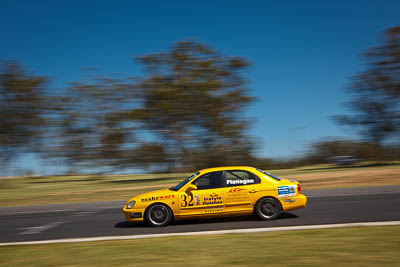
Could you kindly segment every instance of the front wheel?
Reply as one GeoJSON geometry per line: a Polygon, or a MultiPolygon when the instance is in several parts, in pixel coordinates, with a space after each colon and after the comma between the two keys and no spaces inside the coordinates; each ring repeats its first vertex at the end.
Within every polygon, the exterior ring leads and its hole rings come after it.
{"type": "Polygon", "coordinates": [[[172,219],[172,213],[170,209],[170,208],[163,204],[159,204],[158,203],[151,205],[147,210],[145,216],[147,223],[151,225],[151,226],[155,226],[159,227],[168,225],[172,219]]]}
{"type": "Polygon", "coordinates": [[[261,199],[256,203],[255,210],[258,216],[263,220],[273,220],[277,218],[280,214],[281,210],[281,206],[279,202],[275,199],[273,198],[267,197],[261,199]]]}

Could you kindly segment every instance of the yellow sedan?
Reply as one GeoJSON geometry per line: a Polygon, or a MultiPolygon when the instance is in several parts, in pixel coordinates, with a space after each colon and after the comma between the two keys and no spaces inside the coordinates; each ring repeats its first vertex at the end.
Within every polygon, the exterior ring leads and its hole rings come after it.
{"type": "Polygon", "coordinates": [[[197,172],[173,187],[143,194],[131,198],[123,207],[123,212],[128,222],[146,222],[152,226],[166,226],[173,220],[192,218],[223,216],[245,215],[255,213],[261,220],[272,220],[277,218],[281,212],[306,207],[307,197],[301,193],[301,186],[297,181],[278,178],[262,170],[251,167],[230,166],[206,169],[197,172]]]}

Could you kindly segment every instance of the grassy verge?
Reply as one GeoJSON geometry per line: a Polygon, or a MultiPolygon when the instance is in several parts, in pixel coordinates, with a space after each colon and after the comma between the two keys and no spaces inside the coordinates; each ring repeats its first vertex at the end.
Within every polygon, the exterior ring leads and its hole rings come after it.
{"type": "MultiPolygon", "coordinates": [[[[81,202],[96,201],[119,200],[126,200],[132,196],[137,194],[167,187],[176,184],[190,174],[180,173],[178,174],[109,175],[64,176],[35,178],[26,178],[0,179],[0,206],[14,206],[81,202]]],[[[301,182],[303,189],[346,187],[374,186],[393,185],[400,185],[400,163],[382,165],[368,164],[350,167],[341,167],[325,165],[283,170],[273,170],[270,172],[282,178],[293,178],[301,182]]]]}
{"type": "Polygon", "coordinates": [[[0,179],[0,206],[34,205],[81,202],[117,200],[126,200],[134,195],[150,191],[167,187],[177,183],[186,177],[186,174],[144,174],[142,175],[93,175],[61,176],[34,178],[24,178],[0,179]]]}
{"type": "Polygon", "coordinates": [[[398,266],[398,253],[400,249],[400,226],[391,226],[389,227],[368,227],[333,229],[264,233],[258,234],[243,234],[200,236],[175,237],[122,241],[110,241],[62,244],[15,246],[0,247],[0,266],[155,266],[289,266],[398,266]]]}

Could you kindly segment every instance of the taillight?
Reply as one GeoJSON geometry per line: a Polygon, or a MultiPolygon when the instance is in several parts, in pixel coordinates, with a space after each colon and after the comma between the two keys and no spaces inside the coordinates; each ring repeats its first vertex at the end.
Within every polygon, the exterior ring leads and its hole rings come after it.
{"type": "Polygon", "coordinates": [[[301,185],[299,184],[297,184],[297,188],[298,194],[301,194],[301,185]]]}

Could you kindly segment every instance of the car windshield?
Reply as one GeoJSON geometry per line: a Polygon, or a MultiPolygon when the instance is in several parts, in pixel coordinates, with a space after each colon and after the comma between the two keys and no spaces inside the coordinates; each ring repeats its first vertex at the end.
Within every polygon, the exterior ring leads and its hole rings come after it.
{"type": "Polygon", "coordinates": [[[258,171],[269,176],[270,177],[278,181],[282,180],[281,179],[277,177],[276,177],[273,175],[265,171],[258,169],[256,170],[258,171]]]}
{"type": "Polygon", "coordinates": [[[195,177],[198,176],[199,172],[197,172],[195,173],[184,180],[175,186],[170,188],[169,189],[173,191],[177,191],[185,185],[195,177]]]}

